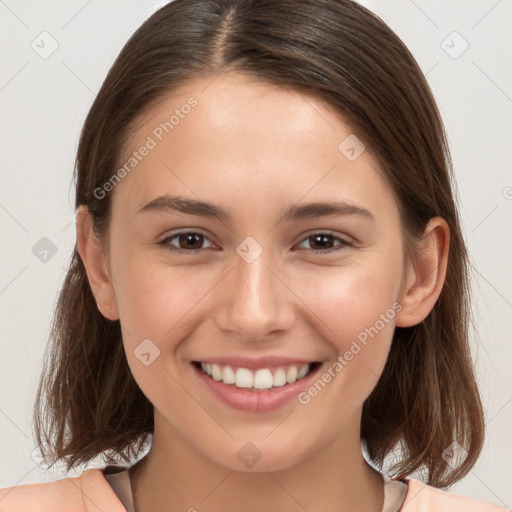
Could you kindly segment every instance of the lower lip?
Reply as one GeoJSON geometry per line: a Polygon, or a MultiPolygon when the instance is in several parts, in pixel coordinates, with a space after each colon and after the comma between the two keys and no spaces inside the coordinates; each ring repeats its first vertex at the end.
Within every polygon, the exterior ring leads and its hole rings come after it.
{"type": "Polygon", "coordinates": [[[321,366],[320,364],[311,372],[301,379],[291,384],[287,384],[281,387],[277,387],[267,391],[250,391],[225,384],[221,381],[217,381],[207,375],[196,366],[192,365],[197,375],[210,391],[222,401],[234,408],[246,411],[259,412],[265,412],[277,409],[289,402],[311,384],[310,382],[321,366]]]}

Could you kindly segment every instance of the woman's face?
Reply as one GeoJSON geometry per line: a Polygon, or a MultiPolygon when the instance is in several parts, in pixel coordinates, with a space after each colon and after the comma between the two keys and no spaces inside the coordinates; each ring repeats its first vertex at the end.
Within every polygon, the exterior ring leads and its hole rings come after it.
{"type": "Polygon", "coordinates": [[[380,377],[389,351],[404,282],[404,255],[398,207],[390,190],[376,170],[379,165],[338,115],[318,99],[233,73],[193,81],[150,108],[142,117],[115,178],[96,194],[113,193],[108,262],[114,297],[112,308],[120,318],[127,359],[136,381],[155,409],[155,436],[180,438],[199,454],[222,465],[240,471],[285,469],[334,444],[354,443],[359,434],[362,405],[380,377]],[[308,362],[313,371],[294,382],[298,372],[308,362]],[[203,374],[199,363],[211,365],[212,377],[203,374]],[[247,386],[266,387],[271,390],[251,391],[247,386]]]}

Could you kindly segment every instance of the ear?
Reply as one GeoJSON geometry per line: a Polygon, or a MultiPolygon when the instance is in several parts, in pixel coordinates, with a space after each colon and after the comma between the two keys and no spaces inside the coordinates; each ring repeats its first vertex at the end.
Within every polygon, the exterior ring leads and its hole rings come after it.
{"type": "Polygon", "coordinates": [[[424,235],[416,247],[416,259],[414,263],[410,262],[407,265],[405,284],[401,302],[403,309],[396,315],[396,327],[409,327],[418,324],[426,318],[434,306],[441,292],[446,276],[450,235],[449,228],[445,220],[439,217],[430,219],[425,229],[424,235]]]}
{"type": "Polygon", "coordinates": [[[83,205],[78,208],[76,219],[77,249],[86,269],[88,280],[99,310],[107,319],[114,320],[119,319],[119,316],[114,291],[107,269],[105,258],[104,248],[100,241],[94,234],[91,219],[88,208],[83,205]]]}

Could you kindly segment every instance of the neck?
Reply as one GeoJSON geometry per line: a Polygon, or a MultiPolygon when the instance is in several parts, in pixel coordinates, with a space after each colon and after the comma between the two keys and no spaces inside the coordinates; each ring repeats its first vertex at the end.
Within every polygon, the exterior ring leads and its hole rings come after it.
{"type": "Polygon", "coordinates": [[[362,456],[358,428],[352,428],[352,438],[342,435],[325,445],[323,449],[303,459],[300,463],[280,471],[236,471],[217,464],[198,450],[160,418],[155,415],[155,427],[151,451],[129,470],[134,504],[136,512],[188,510],[192,511],[231,512],[242,510],[249,512],[280,510],[318,512],[381,512],[383,504],[383,480],[379,473],[369,466],[362,456]]]}

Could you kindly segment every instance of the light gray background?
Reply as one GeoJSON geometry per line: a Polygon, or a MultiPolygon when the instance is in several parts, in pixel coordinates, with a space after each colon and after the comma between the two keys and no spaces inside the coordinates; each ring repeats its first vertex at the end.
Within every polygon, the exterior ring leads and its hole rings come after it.
{"type": "MultiPolygon", "coordinates": [[[[94,97],[116,55],[133,31],[164,2],[147,0],[73,1],[0,0],[0,130],[1,152],[0,224],[1,230],[0,306],[1,310],[0,401],[0,487],[59,479],[60,473],[44,472],[30,455],[34,447],[31,428],[32,408],[53,309],[74,242],[72,168],[80,129],[94,97]],[[58,252],[43,262],[31,250],[44,236],[51,240],[58,252]],[[50,51],[53,38],[59,46],[53,54],[43,59],[30,45],[39,45],[38,52],[50,51]]],[[[472,343],[487,416],[488,437],[483,454],[471,474],[450,490],[512,508],[512,379],[510,369],[512,365],[512,288],[511,284],[512,150],[512,0],[445,1],[399,0],[385,2],[362,0],[363,4],[381,16],[405,42],[428,77],[447,128],[459,189],[464,227],[474,266],[475,326],[472,343]]]]}

